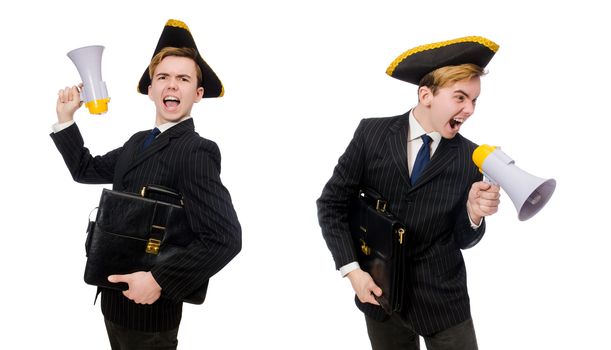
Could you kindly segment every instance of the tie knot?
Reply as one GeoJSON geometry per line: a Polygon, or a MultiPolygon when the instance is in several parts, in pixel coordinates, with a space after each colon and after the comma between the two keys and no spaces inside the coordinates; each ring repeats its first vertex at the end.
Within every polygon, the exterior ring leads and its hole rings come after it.
{"type": "Polygon", "coordinates": [[[423,134],[421,137],[422,141],[424,145],[428,146],[429,144],[432,140],[432,138],[426,134],[423,134]]]}
{"type": "Polygon", "coordinates": [[[156,126],[147,136],[144,141],[142,147],[143,150],[150,146],[155,138],[160,134],[160,131],[156,126]]]}

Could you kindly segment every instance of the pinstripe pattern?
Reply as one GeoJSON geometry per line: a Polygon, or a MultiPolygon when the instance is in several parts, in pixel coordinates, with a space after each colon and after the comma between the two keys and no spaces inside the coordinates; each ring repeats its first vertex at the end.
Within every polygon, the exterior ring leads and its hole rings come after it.
{"type": "Polygon", "coordinates": [[[185,210],[190,227],[197,237],[188,247],[185,253],[172,259],[162,266],[156,266],[151,271],[155,279],[162,288],[162,298],[152,305],[138,305],[123,296],[120,291],[102,290],[102,309],[104,316],[114,323],[127,328],[147,332],[168,330],[178,327],[181,318],[182,306],[181,300],[203,285],[241,250],[241,229],[228,192],[220,180],[220,153],[216,144],[199,136],[194,130],[193,119],[188,119],[163,132],[143,153],[139,151],[145,137],[150,131],[136,133],[121,147],[102,156],[92,157],[84,145],[83,140],[76,124],[51,136],[64,159],[75,181],[82,183],[112,183],[114,190],[138,193],[143,186],[149,184],[161,185],[176,189],[183,194],[185,210]]]}
{"type": "MultiPolygon", "coordinates": [[[[471,317],[467,290],[465,266],[460,249],[466,249],[476,244],[484,234],[485,223],[475,232],[471,227],[466,211],[467,194],[472,183],[481,180],[481,176],[470,160],[476,145],[459,135],[452,139],[442,139],[429,164],[416,184],[410,185],[407,161],[407,146],[408,114],[395,117],[362,120],[345,152],[340,158],[331,178],[323,189],[321,197],[317,200],[319,221],[324,238],[338,268],[356,260],[356,256],[347,223],[347,209],[349,201],[361,186],[372,187],[388,200],[389,209],[407,226],[406,251],[406,285],[404,307],[405,316],[419,334],[426,335],[451,327],[471,317]]],[[[382,320],[387,316],[380,307],[370,304],[362,304],[356,299],[359,308],[373,319],[382,320]]]]}

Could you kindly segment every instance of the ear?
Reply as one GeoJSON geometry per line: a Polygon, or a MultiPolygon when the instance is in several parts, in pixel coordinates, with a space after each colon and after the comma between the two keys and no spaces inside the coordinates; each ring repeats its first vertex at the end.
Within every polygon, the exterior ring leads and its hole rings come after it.
{"type": "Polygon", "coordinates": [[[420,103],[428,107],[429,106],[433,97],[433,93],[431,89],[430,88],[425,86],[421,86],[418,90],[418,97],[419,103],[420,103]]]}
{"type": "Polygon", "coordinates": [[[152,101],[153,99],[153,98],[151,94],[151,91],[152,87],[150,84],[148,87],[147,94],[152,101]]]}
{"type": "Polygon", "coordinates": [[[203,97],[204,92],[204,88],[202,87],[198,87],[196,91],[196,100],[195,98],[194,102],[199,102],[203,97]]]}

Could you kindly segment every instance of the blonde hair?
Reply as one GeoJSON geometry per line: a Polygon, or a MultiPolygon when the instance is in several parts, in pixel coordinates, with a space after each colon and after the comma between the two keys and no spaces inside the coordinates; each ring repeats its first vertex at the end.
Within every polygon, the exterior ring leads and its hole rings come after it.
{"type": "Polygon", "coordinates": [[[183,57],[189,58],[193,60],[195,64],[198,86],[202,86],[202,72],[200,67],[197,63],[198,52],[194,49],[185,47],[181,48],[173,47],[166,47],[161,50],[152,58],[148,68],[149,73],[149,77],[152,81],[154,72],[156,68],[164,58],[172,56],[183,57]]]}
{"type": "Polygon", "coordinates": [[[480,77],[486,74],[483,68],[474,64],[460,64],[462,65],[450,66],[445,66],[437,69],[427,74],[420,80],[419,87],[428,87],[435,96],[439,89],[459,81],[476,77],[480,77]]]}

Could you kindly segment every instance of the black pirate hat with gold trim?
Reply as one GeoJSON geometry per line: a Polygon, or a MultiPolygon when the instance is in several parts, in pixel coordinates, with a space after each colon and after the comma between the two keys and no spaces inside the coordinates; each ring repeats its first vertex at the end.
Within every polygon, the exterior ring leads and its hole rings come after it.
{"type": "MultiPolygon", "coordinates": [[[[185,47],[197,50],[195,42],[192,35],[187,26],[184,22],[177,20],[169,19],[165,25],[156,48],[154,52],[153,57],[165,47],[176,47],[180,48],[185,47]]],[[[200,85],[204,88],[204,98],[217,97],[223,96],[224,90],[222,83],[214,72],[210,67],[203,59],[199,50],[196,61],[202,72],[202,81],[200,85]]],[[[138,84],[138,92],[144,94],[148,94],[148,88],[151,83],[148,66],[138,84]]]]}
{"type": "Polygon", "coordinates": [[[490,40],[479,36],[469,36],[451,40],[424,45],[413,48],[405,52],[398,57],[391,63],[386,72],[389,76],[414,84],[419,85],[421,79],[429,73],[441,67],[458,65],[471,63],[479,66],[483,68],[488,64],[498,49],[498,45],[490,40]]]}

